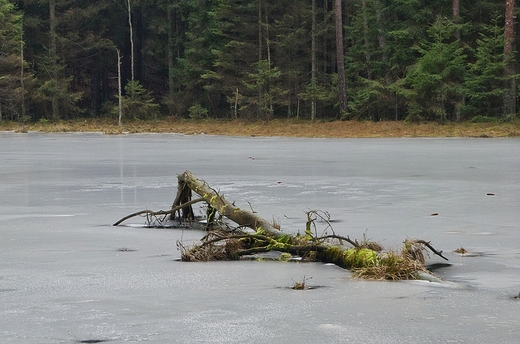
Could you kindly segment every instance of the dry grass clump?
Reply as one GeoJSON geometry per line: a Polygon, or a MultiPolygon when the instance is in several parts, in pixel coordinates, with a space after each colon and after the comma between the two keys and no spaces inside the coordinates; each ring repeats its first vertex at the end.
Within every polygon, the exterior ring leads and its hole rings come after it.
{"type": "Polygon", "coordinates": [[[380,252],[383,251],[384,247],[380,244],[376,242],[367,240],[365,240],[358,246],[361,248],[366,248],[376,252],[380,252]]]}
{"type": "Polygon", "coordinates": [[[292,287],[291,288],[291,289],[296,290],[304,290],[309,289],[308,284],[307,286],[307,281],[311,279],[313,277],[306,278],[304,275],[302,279],[302,280],[294,282],[292,287]]]}
{"type": "Polygon", "coordinates": [[[360,268],[353,269],[353,276],[357,278],[376,280],[406,280],[417,279],[417,271],[427,271],[424,264],[405,255],[391,251],[379,255],[376,263],[372,265],[360,268]]]}
{"type": "Polygon", "coordinates": [[[424,251],[425,249],[424,242],[420,240],[405,240],[403,248],[401,252],[390,251],[386,252],[380,252],[377,257],[374,264],[367,264],[366,266],[358,267],[353,269],[354,277],[378,280],[403,280],[418,279],[418,271],[426,272],[424,251]]]}
{"type": "Polygon", "coordinates": [[[237,239],[227,239],[218,243],[197,245],[190,247],[186,247],[179,241],[177,242],[177,246],[181,253],[181,260],[188,262],[215,261],[221,261],[236,260],[239,258],[237,254],[238,251],[243,248],[242,242],[237,239]]]}

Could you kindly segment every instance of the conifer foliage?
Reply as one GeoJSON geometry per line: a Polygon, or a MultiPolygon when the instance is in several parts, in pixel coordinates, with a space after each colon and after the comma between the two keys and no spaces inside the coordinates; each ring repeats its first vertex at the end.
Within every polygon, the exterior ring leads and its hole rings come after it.
{"type": "Polygon", "coordinates": [[[52,120],[83,117],[115,116],[119,83],[122,87],[123,118],[153,119],[162,116],[194,118],[237,118],[251,120],[269,120],[273,118],[403,120],[465,121],[477,116],[506,119],[516,116],[518,71],[514,19],[517,8],[513,0],[450,1],[436,0],[303,0],[130,0],[0,0],[0,120],[52,120]],[[118,73],[119,64],[118,51],[121,57],[121,77],[118,73]]]}

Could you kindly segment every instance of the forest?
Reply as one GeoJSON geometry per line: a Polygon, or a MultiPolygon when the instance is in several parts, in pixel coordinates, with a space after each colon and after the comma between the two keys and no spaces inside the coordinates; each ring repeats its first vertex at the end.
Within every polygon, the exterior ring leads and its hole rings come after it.
{"type": "Polygon", "coordinates": [[[274,118],[293,118],[315,120],[436,121],[507,120],[516,116],[517,98],[516,8],[514,0],[275,0],[0,0],[0,120],[25,122],[107,117],[112,118],[151,120],[167,116],[195,119],[238,119],[267,121],[274,118]]]}

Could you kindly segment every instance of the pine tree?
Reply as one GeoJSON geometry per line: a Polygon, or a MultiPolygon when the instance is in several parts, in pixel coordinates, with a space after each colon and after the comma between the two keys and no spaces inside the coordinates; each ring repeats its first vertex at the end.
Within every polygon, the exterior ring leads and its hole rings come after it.
{"type": "Polygon", "coordinates": [[[410,70],[407,76],[407,82],[412,89],[409,98],[408,118],[412,120],[423,118],[429,120],[437,120],[443,124],[450,117],[455,120],[463,99],[464,90],[463,85],[466,69],[465,59],[467,56],[457,40],[453,40],[453,34],[457,29],[457,25],[444,18],[440,18],[427,30],[431,40],[422,43],[419,51],[422,55],[410,70]]]}
{"type": "Polygon", "coordinates": [[[462,114],[469,118],[477,116],[496,117],[500,117],[502,113],[503,98],[507,91],[505,84],[504,76],[505,64],[503,47],[504,45],[504,31],[500,23],[502,16],[495,11],[491,24],[483,25],[480,33],[480,37],[477,41],[477,47],[474,52],[475,60],[469,64],[469,72],[465,82],[465,91],[467,101],[462,114]]]}

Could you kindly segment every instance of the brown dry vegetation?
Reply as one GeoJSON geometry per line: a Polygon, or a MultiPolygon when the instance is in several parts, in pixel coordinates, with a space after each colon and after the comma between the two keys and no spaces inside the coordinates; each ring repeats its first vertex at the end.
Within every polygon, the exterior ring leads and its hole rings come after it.
{"type": "Polygon", "coordinates": [[[273,120],[269,122],[255,122],[215,120],[193,121],[170,117],[155,121],[128,121],[124,123],[122,129],[118,127],[116,121],[108,119],[93,119],[55,122],[40,122],[22,125],[15,122],[0,122],[0,131],[6,131],[25,132],[29,131],[48,132],[99,132],[107,134],[138,133],[177,133],[189,135],[203,134],[214,135],[243,136],[265,136],[327,138],[349,138],[408,137],[520,137],[520,120],[516,120],[506,123],[450,123],[443,125],[436,123],[426,123],[416,124],[390,121],[386,122],[356,121],[345,121],[313,122],[301,120],[273,120]]]}

